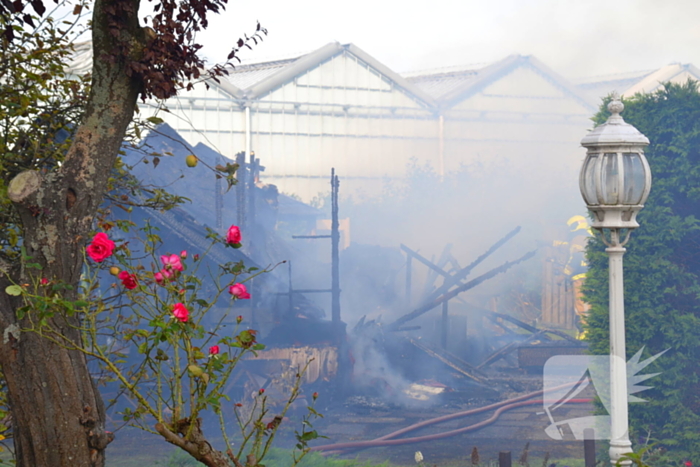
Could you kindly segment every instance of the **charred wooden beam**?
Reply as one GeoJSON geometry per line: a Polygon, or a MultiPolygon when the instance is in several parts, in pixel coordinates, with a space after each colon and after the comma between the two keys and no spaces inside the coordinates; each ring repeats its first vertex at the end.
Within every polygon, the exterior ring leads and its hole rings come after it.
{"type": "Polygon", "coordinates": [[[453,286],[458,284],[470,274],[472,270],[516,235],[520,232],[521,228],[522,227],[518,226],[494,244],[485,252],[470,264],[460,270],[454,274],[446,276],[445,283],[433,292],[427,297],[426,302],[430,302],[446,292],[453,286]]]}
{"type": "Polygon", "coordinates": [[[509,315],[494,312],[486,310],[486,311],[497,317],[510,322],[532,333],[538,333],[543,332],[545,335],[543,337],[549,340],[550,339],[546,334],[555,335],[565,340],[578,343],[580,344],[580,341],[569,335],[563,332],[557,330],[547,329],[541,329],[530,325],[516,318],[509,315]]]}
{"type": "Polygon", "coordinates": [[[505,357],[510,353],[515,350],[521,345],[525,344],[543,335],[545,331],[540,331],[539,333],[533,334],[526,339],[522,341],[514,341],[499,349],[487,357],[481,364],[476,367],[477,370],[480,370],[485,367],[489,366],[499,360],[505,357]]]}
{"type": "Polygon", "coordinates": [[[434,358],[440,361],[461,374],[477,382],[482,383],[484,380],[482,375],[470,365],[445,351],[439,352],[429,347],[428,346],[413,339],[409,339],[409,342],[417,348],[434,358]]]}
{"type": "Polygon", "coordinates": [[[536,333],[545,332],[542,336],[544,339],[551,340],[550,335],[554,335],[562,338],[562,339],[580,344],[582,342],[563,332],[557,330],[537,328],[537,327],[530,325],[510,315],[499,313],[486,309],[474,306],[469,303],[469,308],[485,314],[487,318],[491,320],[506,330],[501,324],[494,321],[499,318],[505,321],[507,321],[531,333],[536,333]]]}
{"type": "Polygon", "coordinates": [[[328,293],[332,292],[332,289],[295,289],[290,291],[284,292],[277,292],[277,295],[281,295],[296,294],[320,293],[328,293]]]}
{"type": "Polygon", "coordinates": [[[437,273],[445,277],[450,277],[450,274],[443,270],[432,262],[403,244],[399,247],[409,255],[428,267],[429,268],[437,273]]]}
{"type": "Polygon", "coordinates": [[[391,332],[395,332],[410,331],[418,330],[422,329],[422,326],[404,326],[406,327],[402,327],[392,330],[391,331],[391,332]]]}
{"type": "Polygon", "coordinates": [[[534,326],[528,324],[518,319],[506,314],[500,313],[493,311],[489,311],[492,315],[503,320],[508,321],[532,333],[538,333],[542,330],[534,326]]]}
{"type": "Polygon", "coordinates": [[[516,334],[516,332],[504,325],[503,321],[499,317],[495,316],[491,313],[486,313],[485,316],[488,319],[493,323],[498,326],[506,332],[506,333],[511,334],[516,334]]]}
{"type": "Polygon", "coordinates": [[[498,267],[493,269],[470,281],[463,284],[449,292],[443,294],[432,301],[401,317],[387,327],[390,331],[399,327],[403,324],[416,318],[436,307],[444,302],[453,298],[459,294],[473,288],[518,264],[531,258],[536,254],[536,249],[524,255],[520,258],[514,261],[507,262],[498,267]]]}
{"type": "MultiPolygon", "coordinates": [[[[444,248],[437,262],[434,262],[435,266],[447,276],[443,276],[443,285],[449,276],[450,278],[450,273],[445,270],[451,256],[450,252],[452,248],[453,244],[447,244],[444,248]]],[[[428,272],[426,279],[422,296],[425,296],[429,294],[434,290],[437,277],[441,274],[431,268],[428,272]]]]}

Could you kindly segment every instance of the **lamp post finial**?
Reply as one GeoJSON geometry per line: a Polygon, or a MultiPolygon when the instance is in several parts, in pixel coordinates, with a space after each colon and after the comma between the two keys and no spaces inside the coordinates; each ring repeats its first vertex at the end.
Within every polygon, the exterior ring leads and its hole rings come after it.
{"type": "Polygon", "coordinates": [[[620,95],[615,90],[612,95],[612,100],[608,104],[607,108],[612,113],[611,118],[620,117],[620,113],[624,110],[624,105],[621,100],[620,95]]]}

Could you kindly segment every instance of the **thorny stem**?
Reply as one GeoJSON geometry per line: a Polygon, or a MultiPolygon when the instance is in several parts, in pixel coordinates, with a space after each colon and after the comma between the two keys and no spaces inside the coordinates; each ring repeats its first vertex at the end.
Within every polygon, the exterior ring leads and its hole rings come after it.
{"type": "Polygon", "coordinates": [[[216,412],[219,420],[220,428],[225,444],[227,453],[232,453],[232,447],[226,430],[224,416],[223,418],[223,413],[220,408],[216,412]]]}
{"type": "MultiPolygon", "coordinates": [[[[178,420],[181,418],[182,398],[182,389],[180,384],[173,383],[174,395],[173,422],[178,420]]],[[[174,368],[173,374],[178,375],[181,373],[180,367],[179,356],[179,352],[176,346],[173,344],[174,350],[174,368]]]]}

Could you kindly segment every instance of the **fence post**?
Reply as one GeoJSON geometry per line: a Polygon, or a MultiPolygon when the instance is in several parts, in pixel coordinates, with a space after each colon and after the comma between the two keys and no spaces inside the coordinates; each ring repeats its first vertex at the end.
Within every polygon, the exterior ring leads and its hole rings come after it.
{"type": "Polygon", "coordinates": [[[596,467],[595,438],[595,431],[591,428],[585,428],[584,431],[584,463],[585,467],[596,467]]]}
{"type": "Polygon", "coordinates": [[[512,467],[511,454],[510,450],[505,452],[499,452],[499,467],[512,467]]]}

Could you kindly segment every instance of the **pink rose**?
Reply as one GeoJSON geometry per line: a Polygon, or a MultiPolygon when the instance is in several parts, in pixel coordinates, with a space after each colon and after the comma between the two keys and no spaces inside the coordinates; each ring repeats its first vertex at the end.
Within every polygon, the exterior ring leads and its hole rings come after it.
{"type": "Polygon", "coordinates": [[[158,272],[154,274],[154,278],[157,284],[162,285],[165,279],[165,276],[160,272],[158,272]]]}
{"type": "Polygon", "coordinates": [[[250,299],[251,297],[247,290],[246,286],[244,284],[236,283],[229,287],[229,293],[233,296],[239,299],[250,299]]]}
{"type": "Polygon", "coordinates": [[[173,310],[172,312],[174,317],[183,323],[188,321],[188,318],[189,312],[183,303],[177,303],[173,306],[173,310]]]}
{"type": "Polygon", "coordinates": [[[109,238],[104,232],[98,232],[93,238],[92,242],[86,247],[87,254],[94,262],[100,263],[113,254],[113,250],[115,249],[115,243],[109,239],[109,238]]]}
{"type": "Polygon", "coordinates": [[[233,245],[240,244],[242,239],[240,230],[238,226],[231,225],[228,230],[226,240],[227,243],[233,245]]]}
{"type": "Polygon", "coordinates": [[[165,268],[160,271],[161,274],[164,278],[169,280],[173,278],[174,274],[174,272],[169,268],[165,268]]]}
{"type": "Polygon", "coordinates": [[[49,284],[49,280],[46,278],[42,278],[41,281],[41,285],[47,285],[49,284]]]}
{"type": "Polygon", "coordinates": [[[215,355],[219,354],[220,350],[219,346],[218,345],[214,345],[209,348],[209,354],[211,355],[215,355]]]}
{"type": "Polygon", "coordinates": [[[180,256],[182,259],[186,259],[187,257],[187,252],[188,251],[185,250],[181,251],[180,256]]]}
{"type": "Polygon", "coordinates": [[[184,268],[181,262],[180,256],[174,254],[170,255],[163,255],[160,259],[164,266],[164,270],[170,270],[183,271],[184,268]]]}
{"type": "Polygon", "coordinates": [[[118,274],[118,278],[121,280],[124,287],[129,290],[134,290],[137,286],[137,280],[135,275],[131,274],[126,271],[122,271],[118,274]]]}

